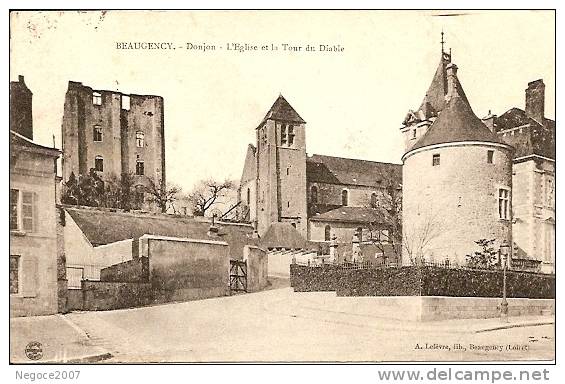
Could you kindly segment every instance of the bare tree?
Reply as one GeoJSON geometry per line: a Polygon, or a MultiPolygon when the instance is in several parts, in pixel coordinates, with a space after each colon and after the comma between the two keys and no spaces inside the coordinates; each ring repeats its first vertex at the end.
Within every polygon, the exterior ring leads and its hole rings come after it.
{"type": "Polygon", "coordinates": [[[405,224],[402,239],[402,246],[412,265],[421,265],[424,260],[424,257],[431,244],[442,232],[443,223],[438,215],[431,212],[421,213],[420,218],[417,222],[412,221],[405,224]]]}
{"type": "Polygon", "coordinates": [[[147,199],[150,203],[154,203],[161,211],[163,213],[167,212],[167,209],[173,205],[177,198],[177,196],[181,190],[178,186],[171,186],[167,187],[166,183],[162,178],[157,181],[150,177],[146,177],[146,181],[147,181],[143,187],[143,192],[144,192],[150,195],[147,199]]]}
{"type": "Polygon", "coordinates": [[[375,223],[370,225],[371,238],[383,255],[392,250],[396,260],[400,260],[402,251],[402,189],[400,172],[392,168],[381,170],[379,181],[380,189],[375,196],[372,195],[366,206],[377,210],[383,216],[385,223],[384,227],[381,223],[375,223]]]}
{"type": "Polygon", "coordinates": [[[225,196],[226,192],[235,188],[235,184],[233,181],[227,180],[220,182],[211,179],[200,181],[194,189],[188,196],[187,199],[191,205],[195,216],[204,216],[209,208],[221,197],[225,196]]]}

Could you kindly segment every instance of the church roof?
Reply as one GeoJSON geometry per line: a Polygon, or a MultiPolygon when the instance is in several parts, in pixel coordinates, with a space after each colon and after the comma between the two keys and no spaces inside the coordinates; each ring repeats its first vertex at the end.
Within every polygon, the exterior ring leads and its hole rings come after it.
{"type": "Polygon", "coordinates": [[[270,119],[279,120],[287,122],[291,122],[301,124],[305,122],[300,116],[288,102],[281,94],[276,100],[259,125],[260,127],[266,120],[270,119]]]}
{"type": "Polygon", "coordinates": [[[444,108],[428,130],[416,143],[409,151],[428,146],[446,143],[468,141],[475,141],[499,143],[503,143],[499,137],[486,126],[474,113],[465,95],[456,73],[457,68],[454,64],[450,64],[447,71],[452,74],[448,74],[448,90],[446,96],[446,103],[444,108]]]}
{"type": "Polygon", "coordinates": [[[338,157],[319,155],[315,154],[307,158],[306,164],[307,182],[313,182],[333,184],[351,185],[377,187],[386,187],[389,183],[387,179],[392,178],[399,187],[402,182],[402,166],[399,164],[386,163],[338,157]]]}
{"type": "Polygon", "coordinates": [[[332,222],[337,222],[360,223],[368,224],[375,223],[381,224],[386,223],[386,218],[382,211],[378,209],[363,207],[342,206],[333,210],[312,217],[309,219],[313,221],[332,222]]]}

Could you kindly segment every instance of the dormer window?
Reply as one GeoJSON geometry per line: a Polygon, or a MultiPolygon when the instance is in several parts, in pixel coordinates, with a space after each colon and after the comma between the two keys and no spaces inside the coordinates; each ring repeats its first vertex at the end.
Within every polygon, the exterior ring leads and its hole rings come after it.
{"type": "Polygon", "coordinates": [[[97,92],[93,92],[92,100],[93,104],[94,105],[98,105],[99,107],[102,103],[102,97],[101,93],[97,92]]]}

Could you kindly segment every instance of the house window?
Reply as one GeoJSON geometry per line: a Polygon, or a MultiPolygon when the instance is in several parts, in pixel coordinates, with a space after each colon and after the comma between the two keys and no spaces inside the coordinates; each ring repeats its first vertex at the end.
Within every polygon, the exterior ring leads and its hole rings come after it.
{"type": "Polygon", "coordinates": [[[312,186],[311,189],[311,203],[313,204],[317,204],[318,200],[318,190],[317,186],[312,186]]]}
{"type": "Polygon", "coordinates": [[[144,162],[140,160],[137,160],[136,163],[136,175],[144,175],[144,162]]]}
{"type": "Polygon", "coordinates": [[[95,125],[93,128],[93,141],[96,142],[102,142],[102,127],[98,125],[95,125]]]}
{"type": "Polygon", "coordinates": [[[343,191],[342,189],[341,199],[342,197],[342,206],[347,206],[348,204],[348,191],[344,189],[343,191]]]}
{"type": "Polygon", "coordinates": [[[500,188],[499,191],[498,198],[498,202],[499,218],[505,220],[509,220],[510,218],[510,190],[505,188],[500,188]]]}
{"type": "Polygon", "coordinates": [[[96,156],[95,159],[95,163],[94,165],[95,171],[102,172],[103,172],[104,166],[103,167],[104,163],[103,158],[100,156],[96,156]]]}
{"type": "Polygon", "coordinates": [[[22,191],[15,189],[10,189],[10,230],[22,230],[28,232],[32,232],[34,229],[34,193],[22,191]]]}
{"type": "Polygon", "coordinates": [[[487,163],[492,164],[493,164],[494,156],[494,151],[492,150],[488,150],[487,153],[487,163]]]}
{"type": "Polygon", "coordinates": [[[101,93],[97,92],[93,92],[93,97],[92,101],[94,105],[101,105],[102,103],[102,97],[101,93]]]}
{"type": "Polygon", "coordinates": [[[19,190],[15,189],[10,189],[10,230],[18,230],[19,228],[19,213],[18,215],[19,207],[19,190]]]}
{"type": "Polygon", "coordinates": [[[19,267],[20,261],[20,256],[14,255],[10,255],[9,270],[9,274],[10,294],[18,294],[19,292],[20,276],[19,278],[20,265],[19,267]]]}
{"type": "Polygon", "coordinates": [[[440,164],[440,154],[433,154],[432,161],[432,165],[435,166],[439,166],[440,164]]]}
{"type": "Polygon", "coordinates": [[[331,239],[331,229],[330,225],[326,225],[324,231],[324,235],[325,241],[330,241],[331,239]]]}
{"type": "Polygon", "coordinates": [[[136,146],[142,148],[140,147],[144,147],[144,133],[141,131],[137,131],[136,134],[136,146]]]}
{"type": "Polygon", "coordinates": [[[249,207],[250,203],[250,188],[247,188],[247,204],[249,207]]]}
{"type": "Polygon", "coordinates": [[[371,194],[371,199],[370,203],[372,208],[376,208],[378,207],[378,203],[376,191],[371,194]]]}
{"type": "Polygon", "coordinates": [[[122,95],[121,98],[121,109],[126,110],[130,110],[130,96],[124,95],[122,95]]]}

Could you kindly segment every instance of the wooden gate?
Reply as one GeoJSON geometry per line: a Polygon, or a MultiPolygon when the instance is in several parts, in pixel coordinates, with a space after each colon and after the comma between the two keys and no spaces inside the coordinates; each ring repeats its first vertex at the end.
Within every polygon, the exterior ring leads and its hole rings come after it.
{"type": "Polygon", "coordinates": [[[246,261],[234,260],[230,260],[230,294],[240,292],[247,292],[247,265],[246,261]]]}

